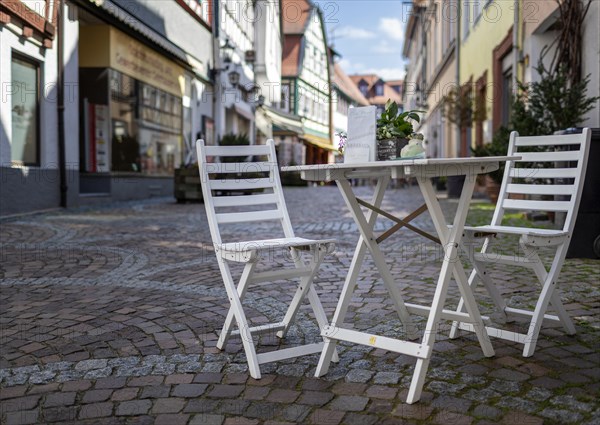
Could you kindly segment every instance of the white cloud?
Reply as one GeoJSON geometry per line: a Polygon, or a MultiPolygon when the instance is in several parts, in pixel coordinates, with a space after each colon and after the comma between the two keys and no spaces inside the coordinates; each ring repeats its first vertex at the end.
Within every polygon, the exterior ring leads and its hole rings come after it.
{"type": "Polygon", "coordinates": [[[336,29],[331,33],[334,38],[360,39],[371,39],[376,37],[376,34],[374,32],[361,28],[354,27],[347,26],[336,29]]]}
{"type": "Polygon", "coordinates": [[[394,54],[400,56],[401,56],[401,53],[402,47],[395,43],[397,45],[393,45],[391,44],[386,40],[380,40],[380,43],[373,47],[373,51],[377,53],[386,54],[394,54]]]}
{"type": "Polygon", "coordinates": [[[403,79],[406,73],[405,71],[404,64],[398,67],[372,67],[359,62],[354,63],[349,60],[344,58],[339,61],[339,64],[346,74],[350,75],[355,74],[375,74],[386,80],[392,80],[403,79]]]}
{"type": "Polygon", "coordinates": [[[344,58],[343,58],[338,61],[339,66],[347,73],[349,72],[349,69],[353,67],[352,63],[348,60],[344,58]]]}
{"type": "Polygon", "coordinates": [[[361,73],[363,69],[367,68],[366,67],[363,63],[357,62],[359,63],[354,63],[348,60],[349,59],[341,58],[338,63],[342,69],[343,69],[346,74],[354,74],[361,73]]]}
{"type": "Polygon", "coordinates": [[[381,68],[367,68],[359,73],[368,73],[368,74],[372,73],[377,75],[384,80],[392,80],[403,79],[406,73],[404,67],[385,67],[381,68]]]}
{"type": "Polygon", "coordinates": [[[403,42],[404,38],[404,32],[405,28],[403,23],[400,19],[396,18],[380,18],[379,25],[379,30],[392,39],[398,41],[403,42]]]}

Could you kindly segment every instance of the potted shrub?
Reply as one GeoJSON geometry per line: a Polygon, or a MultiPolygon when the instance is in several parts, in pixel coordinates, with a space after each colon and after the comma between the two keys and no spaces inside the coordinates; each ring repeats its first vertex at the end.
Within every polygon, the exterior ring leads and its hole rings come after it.
{"type": "MultiPolygon", "coordinates": [[[[230,133],[223,135],[219,143],[220,146],[231,146],[250,145],[250,141],[248,137],[245,133],[239,134],[230,133]]],[[[238,157],[222,157],[220,162],[235,163],[244,162],[249,158],[246,156],[240,156],[238,157]]]]}
{"type": "MultiPolygon", "coordinates": [[[[203,198],[199,173],[198,164],[194,163],[175,169],[174,182],[174,196],[179,204],[188,201],[202,202],[203,198]]],[[[249,145],[250,141],[246,134],[236,134],[230,133],[223,136],[219,141],[219,145],[224,146],[249,145]]],[[[240,156],[238,157],[223,157],[222,162],[243,162],[247,160],[248,156],[240,156]]],[[[238,176],[237,172],[230,174],[223,174],[223,178],[234,178],[238,176]]]]}
{"type": "Polygon", "coordinates": [[[387,160],[399,158],[401,150],[408,144],[408,137],[414,133],[413,125],[412,121],[419,123],[420,121],[419,113],[424,111],[406,111],[399,114],[399,108],[396,102],[388,100],[385,106],[385,108],[377,122],[376,136],[377,142],[377,160],[387,160]]]}
{"type": "MultiPolygon", "coordinates": [[[[250,145],[250,140],[245,133],[238,134],[228,133],[223,136],[219,142],[219,146],[243,146],[250,145]]],[[[263,173],[257,172],[253,173],[245,172],[246,173],[238,172],[234,172],[230,173],[221,174],[222,179],[256,179],[264,177],[263,173]]],[[[248,156],[236,156],[234,157],[221,157],[219,161],[227,163],[244,163],[252,159],[248,156]]],[[[255,192],[262,192],[264,189],[245,189],[242,194],[251,194],[255,192]]],[[[235,190],[226,190],[221,192],[228,195],[235,192],[235,190]]]]}
{"type": "MultiPolygon", "coordinates": [[[[496,133],[490,143],[473,148],[473,155],[477,157],[494,156],[503,156],[507,154],[510,135],[510,131],[505,127],[501,127],[496,133]]],[[[486,192],[492,203],[496,205],[504,172],[504,162],[500,162],[498,170],[489,173],[485,175],[485,182],[486,192]]]]}

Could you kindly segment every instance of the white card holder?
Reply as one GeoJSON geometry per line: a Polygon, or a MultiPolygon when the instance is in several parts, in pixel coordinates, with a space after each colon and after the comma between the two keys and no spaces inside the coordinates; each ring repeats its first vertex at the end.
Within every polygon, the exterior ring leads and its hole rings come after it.
{"type": "Polygon", "coordinates": [[[373,106],[350,108],[348,112],[348,138],[344,152],[344,163],[362,163],[376,160],[376,116],[377,108],[373,106]]]}

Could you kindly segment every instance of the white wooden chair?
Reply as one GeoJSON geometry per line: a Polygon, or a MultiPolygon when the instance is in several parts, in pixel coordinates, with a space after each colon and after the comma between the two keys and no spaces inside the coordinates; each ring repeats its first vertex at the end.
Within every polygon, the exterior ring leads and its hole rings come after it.
{"type": "MultiPolygon", "coordinates": [[[[531,318],[527,333],[519,333],[486,326],[489,336],[517,342],[524,344],[523,357],[533,356],[543,320],[560,322],[568,334],[575,334],[575,328],[561,302],[557,284],[574,227],[584,182],[591,135],[591,131],[586,128],[581,134],[526,137],[521,137],[515,132],[511,133],[508,154],[522,156],[521,160],[507,162],[496,208],[490,226],[466,227],[463,241],[474,267],[468,282],[473,286],[482,281],[497,309],[507,321],[513,320],[509,315],[531,318]],[[488,273],[487,263],[514,265],[531,269],[541,284],[541,289],[534,311],[508,307],[488,273]],[[562,229],[526,228],[501,225],[506,210],[531,211],[551,211],[567,213],[562,229]],[[497,234],[518,235],[520,249],[524,255],[499,255],[490,249],[497,234]],[[546,269],[538,254],[539,249],[550,247],[554,254],[550,269],[546,269]],[[530,195],[537,197],[552,196],[551,200],[514,199],[513,194],[530,195]],[[484,238],[481,250],[477,252],[474,248],[476,238],[484,238]],[[557,315],[545,313],[550,303],[557,315]],[[555,168],[539,168],[542,163],[546,166],[550,163],[555,168]],[[563,150],[547,151],[553,147],[563,150]],[[554,195],[560,195],[561,199],[554,199],[554,195]],[[573,150],[564,150],[565,146],[573,150]]],[[[450,336],[457,337],[457,328],[473,331],[471,324],[454,322],[450,336]]],[[[457,311],[463,311],[464,303],[461,298],[457,311]]]]}
{"type": "Polygon", "coordinates": [[[230,335],[240,335],[247,359],[250,375],[257,380],[261,377],[260,364],[321,352],[324,342],[309,344],[257,354],[253,336],[267,332],[277,332],[278,337],[283,338],[294,320],[302,302],[308,298],[320,330],[328,325],[328,320],[312,282],[325,256],[333,251],[335,241],[306,239],[295,236],[286,207],[282,189],[273,141],[269,140],[266,145],[240,146],[205,146],[204,141],[200,139],[197,144],[200,177],[210,231],[219,266],[230,303],[229,311],[217,343],[218,349],[223,349],[230,335]],[[300,282],[284,317],[280,322],[250,327],[242,305],[249,285],[299,277],[300,282]],[[275,222],[274,226],[281,227],[281,238],[222,242],[221,227],[227,224],[257,222],[275,222]],[[290,251],[284,257],[294,262],[294,267],[257,272],[256,267],[260,260],[269,259],[274,254],[283,254],[284,249],[290,251]],[[231,261],[245,264],[240,280],[236,288],[230,269],[231,261]],[[248,156],[267,158],[259,162],[225,162],[227,157],[235,161],[248,156]],[[218,192],[231,191],[246,193],[239,196],[217,196],[218,192]],[[238,329],[232,330],[234,318],[238,329]],[[263,189],[263,193],[252,193],[257,189],[263,189]],[[208,162],[207,156],[214,162],[208,162]]]}

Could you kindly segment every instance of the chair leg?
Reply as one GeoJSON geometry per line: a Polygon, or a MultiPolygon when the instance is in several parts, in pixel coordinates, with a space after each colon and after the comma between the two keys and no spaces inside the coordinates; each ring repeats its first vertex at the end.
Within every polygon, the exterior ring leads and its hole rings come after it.
{"type": "MultiPolygon", "coordinates": [[[[551,295],[550,303],[553,307],[557,314],[564,329],[567,334],[572,335],[576,333],[575,327],[570,317],[566,311],[560,299],[560,293],[557,287],[555,288],[551,295]]],[[[526,256],[534,260],[533,269],[541,285],[548,279],[548,273],[537,253],[537,250],[524,244],[521,244],[522,249],[526,256]]]]}
{"type": "MultiPolygon", "coordinates": [[[[540,272],[540,276],[545,275],[545,279],[541,280],[542,286],[542,290],[534,311],[525,342],[525,346],[523,352],[523,357],[531,357],[534,353],[544,317],[549,304],[552,299],[555,292],[557,280],[563,265],[566,252],[566,244],[562,243],[557,250],[549,272],[545,273],[541,273],[540,269],[536,267],[540,272]]],[[[555,299],[561,307],[560,299],[555,299]]],[[[543,268],[543,265],[538,260],[538,264],[543,268]]],[[[569,318],[567,323],[573,324],[569,318]]],[[[561,323],[565,324],[561,316],[561,323]]]]}
{"type": "MultiPolygon", "coordinates": [[[[240,332],[242,342],[246,356],[250,375],[256,379],[261,379],[261,374],[257,357],[256,351],[248,323],[241,302],[240,297],[236,288],[228,265],[222,258],[218,258],[218,262],[221,272],[226,290],[231,304],[230,311],[232,311],[240,332]]],[[[240,283],[240,290],[244,288],[246,284],[245,282],[243,287],[240,283]]]]}
{"type": "MultiPolygon", "coordinates": [[[[308,297],[310,303],[319,327],[320,331],[323,332],[324,328],[329,325],[327,317],[314,285],[311,286],[309,290],[308,297]]],[[[339,360],[337,349],[334,350],[331,361],[332,361],[336,364],[339,360]]]]}
{"type": "MultiPolygon", "coordinates": [[[[473,269],[469,277],[468,282],[473,292],[474,293],[478,278],[482,281],[487,291],[494,303],[498,312],[503,315],[503,319],[510,321],[505,312],[507,306],[505,301],[490,277],[487,270],[487,266],[475,259],[475,251],[469,247],[464,249],[468,254],[469,259],[473,266],[473,269]]],[[[460,322],[454,321],[452,325],[449,337],[454,340],[458,335],[458,331],[460,322]]],[[[491,246],[492,241],[490,237],[487,237],[484,242],[480,252],[483,254],[487,254],[491,246]]],[[[461,296],[456,312],[464,312],[464,299],[461,296]]],[[[471,245],[472,239],[469,239],[465,245],[471,245]]]]}
{"type": "Polygon", "coordinates": [[[566,311],[560,299],[560,292],[558,288],[555,288],[551,296],[550,302],[556,312],[565,331],[568,335],[572,335],[576,334],[576,329],[574,324],[572,320],[566,311]]]}
{"type": "MultiPolygon", "coordinates": [[[[326,253],[324,250],[317,248],[312,248],[313,259],[310,262],[312,270],[310,274],[301,278],[298,288],[282,321],[284,324],[284,328],[277,333],[277,336],[281,338],[285,337],[290,326],[294,321],[301,304],[306,297],[312,285],[313,280],[317,273],[326,253]]],[[[301,268],[306,266],[299,253],[297,250],[293,250],[292,252],[296,268],[301,268]]]]}
{"type": "MultiPolygon", "coordinates": [[[[234,316],[234,311],[232,307],[230,307],[216,345],[218,349],[222,350],[225,346],[231,334],[234,316]]],[[[240,301],[244,299],[248,286],[249,279],[253,272],[256,265],[255,261],[250,263],[247,263],[242,273],[237,289],[237,291],[240,301]]],[[[239,335],[243,336],[242,331],[239,335]]]]}

